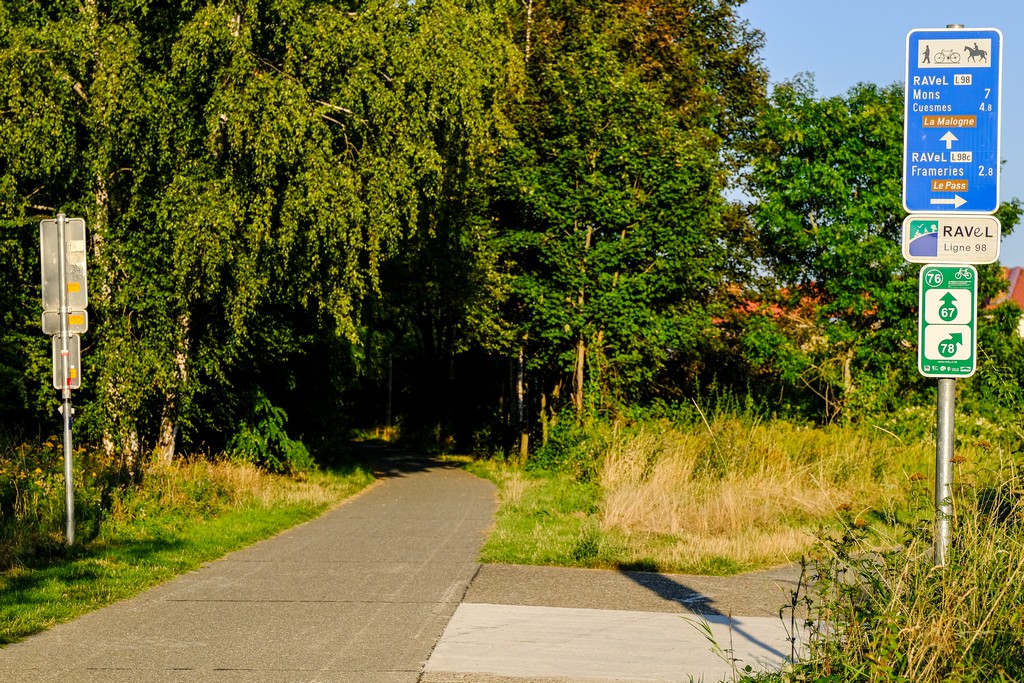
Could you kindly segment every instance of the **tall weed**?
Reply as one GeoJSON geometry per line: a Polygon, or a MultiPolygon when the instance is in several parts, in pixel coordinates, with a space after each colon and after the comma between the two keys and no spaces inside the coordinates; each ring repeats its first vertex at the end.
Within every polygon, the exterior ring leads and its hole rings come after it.
{"type": "MultiPolygon", "coordinates": [[[[846,515],[840,530],[822,537],[811,565],[812,590],[802,599],[811,616],[807,623],[812,635],[807,658],[778,678],[787,681],[1024,681],[1024,483],[1011,467],[1000,473],[999,483],[981,481],[977,474],[962,473],[967,483],[957,486],[952,541],[945,566],[933,565],[931,525],[926,523],[911,529],[902,545],[879,553],[868,540],[867,523],[857,515],[846,515]]],[[[932,499],[923,479],[916,486],[920,507],[929,510],[932,499]]]]}
{"type": "Polygon", "coordinates": [[[272,404],[268,397],[261,391],[256,393],[250,418],[241,423],[228,445],[228,450],[232,457],[240,461],[256,464],[271,472],[280,473],[309,471],[316,466],[307,448],[300,440],[292,439],[287,433],[285,427],[288,418],[284,410],[272,404]]]}
{"type": "MultiPolygon", "coordinates": [[[[283,503],[322,504],[335,499],[338,495],[309,469],[287,476],[271,474],[253,463],[200,457],[176,460],[172,465],[154,464],[138,478],[124,472],[117,461],[107,461],[99,451],[77,449],[73,459],[76,547],[110,538],[129,528],[131,534],[154,533],[203,520],[241,506],[264,506],[283,503]]],[[[0,569],[66,558],[69,552],[65,545],[65,482],[62,444],[55,437],[43,442],[21,442],[8,436],[0,441],[0,569]]]]}
{"type": "MultiPolygon", "coordinates": [[[[20,442],[7,435],[0,443],[0,550],[0,569],[19,563],[28,558],[53,556],[63,551],[65,525],[65,482],[62,445],[54,436],[44,442],[20,442]]],[[[102,518],[105,483],[104,469],[97,466],[95,458],[77,449],[74,455],[74,497],[76,520],[76,537],[85,542],[97,535],[102,518]]]]}

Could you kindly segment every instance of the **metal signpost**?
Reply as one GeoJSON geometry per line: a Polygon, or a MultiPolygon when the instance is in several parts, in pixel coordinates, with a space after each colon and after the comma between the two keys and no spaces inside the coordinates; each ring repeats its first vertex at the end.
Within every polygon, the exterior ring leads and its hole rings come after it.
{"type": "Polygon", "coordinates": [[[998,29],[969,29],[951,24],[944,29],[914,29],[907,34],[903,167],[903,206],[910,215],[903,222],[903,254],[907,261],[928,264],[921,268],[919,298],[918,369],[923,376],[938,378],[935,501],[937,519],[934,547],[934,564],[944,566],[950,539],[950,519],[952,514],[951,463],[954,439],[954,402],[956,377],[969,377],[976,371],[977,271],[971,264],[995,263],[999,254],[1001,226],[993,214],[999,207],[1000,155],[1000,106],[1002,34],[998,29]]]}
{"type": "Polygon", "coordinates": [[[81,386],[80,334],[88,329],[87,307],[88,295],[86,272],[86,250],[85,221],[80,218],[66,218],[64,214],[59,214],[57,219],[40,221],[40,245],[43,307],[42,324],[43,332],[53,335],[53,387],[62,393],[61,415],[63,419],[66,519],[66,542],[70,547],[75,542],[72,443],[72,417],[71,390],[81,386]]]}
{"type": "Polygon", "coordinates": [[[972,376],[976,370],[977,269],[970,265],[926,265],[921,270],[919,288],[919,315],[918,366],[922,376],[938,378],[935,501],[937,515],[934,558],[935,565],[944,565],[950,538],[952,479],[951,459],[953,455],[955,378],[972,376]]]}

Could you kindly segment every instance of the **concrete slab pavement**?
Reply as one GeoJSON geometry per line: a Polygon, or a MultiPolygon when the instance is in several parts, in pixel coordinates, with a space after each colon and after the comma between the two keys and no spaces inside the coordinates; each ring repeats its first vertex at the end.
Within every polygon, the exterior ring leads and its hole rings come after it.
{"type": "Polygon", "coordinates": [[[539,677],[575,681],[719,681],[731,679],[734,670],[729,660],[734,658],[739,669],[749,664],[757,671],[777,669],[786,661],[790,647],[788,636],[779,619],[764,617],[727,617],[629,611],[476,604],[461,604],[428,662],[423,682],[449,681],[444,675],[433,677],[434,672],[472,673],[534,679],[539,677]]]}
{"type": "Polygon", "coordinates": [[[483,565],[427,663],[422,683],[608,683],[716,681],[733,680],[736,667],[752,666],[756,671],[779,669],[792,655],[791,633],[800,626],[780,617],[781,608],[790,602],[799,578],[799,567],[789,566],[734,577],[716,577],[511,565],[483,565]]]}

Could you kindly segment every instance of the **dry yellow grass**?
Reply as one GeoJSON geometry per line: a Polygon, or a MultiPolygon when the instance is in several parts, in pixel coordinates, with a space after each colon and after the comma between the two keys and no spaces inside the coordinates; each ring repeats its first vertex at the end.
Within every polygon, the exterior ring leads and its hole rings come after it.
{"type": "MultiPolygon", "coordinates": [[[[342,483],[314,472],[293,476],[273,474],[251,463],[222,459],[191,458],[179,460],[171,465],[157,465],[147,473],[147,485],[158,495],[160,504],[165,507],[180,507],[184,509],[200,501],[206,504],[224,504],[232,506],[254,504],[267,508],[284,504],[300,504],[323,505],[332,503],[367,483],[360,479],[357,485],[346,480],[342,483]]],[[[117,517],[125,506],[132,504],[128,500],[116,498],[110,516],[117,517]]]]}
{"type": "Polygon", "coordinates": [[[640,542],[636,552],[650,556],[661,565],[685,565],[703,558],[727,558],[744,566],[795,558],[810,544],[815,527],[842,506],[885,506],[888,498],[902,498],[910,471],[927,470],[933,454],[926,443],[908,447],[894,440],[890,443],[848,428],[805,428],[787,422],[755,423],[727,416],[708,424],[704,430],[682,430],[666,424],[614,429],[600,475],[602,494],[600,517],[605,530],[620,532],[640,542]],[[643,543],[644,537],[660,537],[656,542],[643,543]]]}
{"type": "Polygon", "coordinates": [[[497,475],[500,479],[500,495],[503,504],[512,507],[517,507],[521,504],[523,497],[527,490],[536,485],[536,481],[532,479],[521,469],[508,469],[497,470],[497,475]]]}

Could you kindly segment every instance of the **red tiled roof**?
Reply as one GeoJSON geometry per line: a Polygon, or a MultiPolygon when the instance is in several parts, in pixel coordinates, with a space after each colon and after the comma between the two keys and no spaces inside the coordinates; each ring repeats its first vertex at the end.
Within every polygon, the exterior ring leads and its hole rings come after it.
{"type": "Polygon", "coordinates": [[[1008,286],[1006,291],[996,296],[989,304],[990,308],[1002,303],[1007,300],[1011,300],[1017,303],[1022,308],[1024,308],[1024,268],[1017,266],[1012,268],[1003,268],[1003,275],[1008,281],[1008,286]]]}

